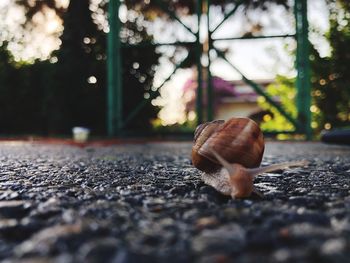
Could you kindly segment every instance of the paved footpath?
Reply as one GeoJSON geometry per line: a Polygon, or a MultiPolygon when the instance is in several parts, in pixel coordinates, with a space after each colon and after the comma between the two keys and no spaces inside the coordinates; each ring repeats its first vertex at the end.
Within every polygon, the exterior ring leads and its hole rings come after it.
{"type": "Polygon", "coordinates": [[[191,143],[165,143],[118,145],[103,147],[89,146],[82,148],[64,145],[48,145],[35,143],[3,142],[0,146],[0,262],[116,262],[293,262],[350,262],[350,147],[332,146],[319,143],[268,143],[262,165],[285,161],[304,159],[311,161],[309,167],[271,173],[257,178],[254,183],[260,191],[264,193],[264,199],[256,196],[243,200],[232,200],[221,195],[201,182],[199,171],[192,167],[190,160],[191,143]]]}

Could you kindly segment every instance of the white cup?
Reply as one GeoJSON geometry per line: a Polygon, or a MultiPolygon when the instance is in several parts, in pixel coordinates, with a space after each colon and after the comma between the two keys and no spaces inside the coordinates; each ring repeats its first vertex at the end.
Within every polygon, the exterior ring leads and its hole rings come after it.
{"type": "Polygon", "coordinates": [[[82,143],[82,142],[86,142],[88,139],[90,131],[88,128],[82,127],[75,127],[72,129],[73,135],[73,137],[74,141],[82,143]]]}

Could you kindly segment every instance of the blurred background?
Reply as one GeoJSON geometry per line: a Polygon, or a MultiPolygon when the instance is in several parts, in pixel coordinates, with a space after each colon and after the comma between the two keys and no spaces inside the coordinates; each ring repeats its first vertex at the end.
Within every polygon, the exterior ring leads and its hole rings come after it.
{"type": "MultiPolygon", "coordinates": [[[[117,55],[120,60],[122,115],[123,119],[142,103],[142,109],[134,114],[124,125],[123,129],[142,133],[191,132],[197,125],[196,101],[198,84],[198,60],[192,44],[197,39],[190,33],[199,31],[198,39],[203,50],[214,43],[208,40],[208,29],[213,30],[237,4],[235,12],[213,33],[213,37],[222,40],[214,44],[224,53],[226,59],[234,64],[238,72],[216,53],[201,56],[201,77],[205,89],[209,65],[214,96],[213,101],[213,118],[226,119],[233,116],[245,116],[255,119],[264,130],[294,130],[293,125],[261,96],[242,80],[242,75],[256,83],[292,116],[297,117],[296,88],[297,71],[295,64],[296,51],[295,28],[294,0],[251,0],[241,1],[213,0],[209,6],[202,4],[201,11],[204,15],[198,19],[195,1],[174,0],[164,1],[152,1],[124,0],[119,3],[120,34],[120,51],[117,55]],[[282,35],[287,37],[265,38],[259,36],[282,35]],[[178,45],[164,45],[160,43],[183,43],[178,45]],[[224,40],[237,37],[237,41],[224,40]],[[206,16],[210,11],[210,21],[206,16]]],[[[107,136],[108,118],[108,90],[107,65],[108,59],[107,36],[111,29],[108,20],[109,3],[105,0],[1,0],[0,8],[0,136],[28,135],[49,136],[70,135],[74,126],[88,127],[95,136],[107,136]]],[[[308,12],[310,49],[311,117],[310,125],[315,139],[324,130],[350,126],[350,2],[346,0],[307,0],[308,12]]],[[[209,95],[204,93],[202,107],[207,107],[205,97],[209,95]]],[[[280,140],[290,136],[279,135],[280,140]]]]}

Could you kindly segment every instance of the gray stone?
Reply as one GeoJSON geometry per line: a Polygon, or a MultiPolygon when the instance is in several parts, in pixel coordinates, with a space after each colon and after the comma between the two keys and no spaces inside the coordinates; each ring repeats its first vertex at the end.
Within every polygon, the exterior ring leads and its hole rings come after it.
{"type": "Polygon", "coordinates": [[[24,242],[17,247],[15,251],[16,255],[23,256],[29,254],[34,254],[47,255],[51,253],[55,249],[55,245],[57,241],[63,238],[70,239],[68,238],[73,238],[77,235],[81,234],[82,230],[82,225],[78,223],[71,225],[58,225],[53,227],[49,227],[42,230],[34,235],[28,240],[24,242]]]}
{"type": "Polygon", "coordinates": [[[29,211],[30,205],[30,203],[28,202],[17,200],[14,200],[10,201],[0,201],[0,215],[1,217],[10,218],[21,218],[25,216],[29,211]]]}
{"type": "Polygon", "coordinates": [[[120,246],[120,241],[114,238],[105,238],[101,239],[96,239],[85,244],[79,249],[77,258],[79,262],[93,263],[106,262],[111,262],[113,258],[115,258],[118,252],[118,250],[120,246]]]}
{"type": "Polygon", "coordinates": [[[328,255],[336,254],[340,254],[345,251],[347,245],[346,243],[346,239],[344,238],[333,238],[335,239],[330,239],[326,241],[322,244],[321,251],[323,254],[328,255]]]}
{"type": "Polygon", "coordinates": [[[195,236],[192,242],[192,248],[196,253],[215,252],[222,252],[226,251],[233,252],[237,252],[244,248],[246,241],[246,234],[243,228],[237,224],[231,224],[219,227],[215,229],[206,229],[202,231],[199,235],[195,236]]]}

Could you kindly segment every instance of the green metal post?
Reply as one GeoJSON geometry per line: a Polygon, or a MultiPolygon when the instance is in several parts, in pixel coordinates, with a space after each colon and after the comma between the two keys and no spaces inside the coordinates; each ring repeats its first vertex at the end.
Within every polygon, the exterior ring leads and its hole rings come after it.
{"type": "Polygon", "coordinates": [[[213,106],[214,94],[212,82],[212,77],[210,67],[211,63],[210,52],[212,49],[212,44],[213,46],[212,39],[212,33],[210,30],[210,0],[207,0],[207,19],[208,39],[208,51],[207,56],[208,56],[207,77],[207,121],[212,121],[214,117],[214,110],[213,106]]]}
{"type": "Polygon", "coordinates": [[[197,120],[197,124],[201,124],[203,121],[203,100],[202,79],[202,65],[201,61],[202,51],[202,45],[200,41],[200,26],[202,11],[202,0],[197,0],[197,7],[196,5],[197,16],[198,28],[196,34],[196,48],[197,66],[197,70],[198,74],[197,75],[197,86],[198,84],[197,91],[196,104],[197,120]]]}
{"type": "Polygon", "coordinates": [[[108,8],[109,8],[109,24],[110,30],[108,36],[108,48],[107,52],[108,56],[108,79],[107,102],[107,131],[109,136],[114,136],[118,134],[122,126],[122,79],[121,81],[122,73],[121,75],[120,39],[119,35],[120,29],[119,11],[120,1],[118,0],[110,0],[108,8]]]}
{"type": "Polygon", "coordinates": [[[312,136],[312,132],[310,124],[311,122],[311,114],[310,110],[311,102],[311,93],[310,72],[309,49],[308,31],[307,8],[307,0],[295,0],[295,6],[296,30],[297,50],[296,57],[296,61],[298,73],[297,78],[297,97],[298,119],[300,125],[299,129],[306,135],[306,139],[310,140],[312,136]]]}

